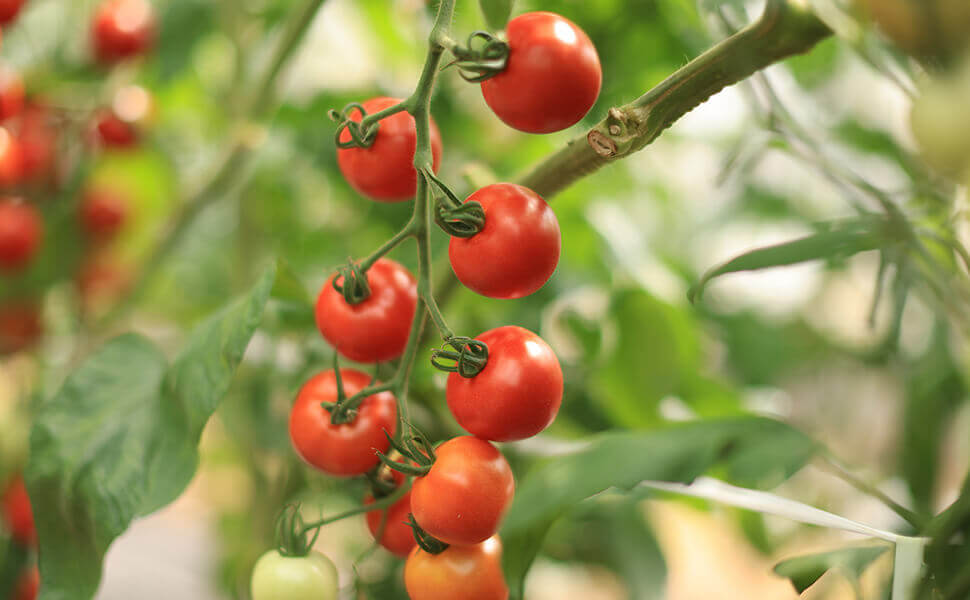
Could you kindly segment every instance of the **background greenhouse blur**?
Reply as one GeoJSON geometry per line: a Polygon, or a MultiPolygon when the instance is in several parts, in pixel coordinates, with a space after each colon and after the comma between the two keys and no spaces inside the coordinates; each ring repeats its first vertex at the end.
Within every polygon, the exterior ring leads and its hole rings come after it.
{"type": "MultiPolygon", "coordinates": [[[[517,301],[489,300],[457,287],[442,306],[454,329],[473,333],[510,321],[542,334],[563,361],[567,391],[558,421],[535,441],[506,447],[513,468],[533,453],[610,428],[647,429],[669,422],[752,412],[777,417],[804,430],[865,479],[905,506],[938,512],[958,494],[970,457],[970,412],[964,402],[966,348],[939,307],[915,292],[902,299],[891,284],[877,293],[878,254],[726,276],[692,306],[686,292],[705,270],[746,251],[812,233],[813,223],[853,216],[853,206],[870,201],[843,172],[851,172],[899,202],[933,203],[918,187],[930,178],[914,157],[905,72],[874,31],[866,31],[857,49],[838,37],[714,97],[676,124],[649,148],[571,186],[552,203],[562,229],[563,255],[555,276],[536,294],[517,301]]],[[[64,256],[46,257],[26,276],[42,298],[45,335],[36,350],[0,359],[0,467],[4,476],[21,467],[32,404],[54,393],[78,358],[112,334],[135,329],[173,353],[191,326],[249,287],[265,265],[279,257],[314,292],[347,256],[364,256],[405,223],[409,204],[376,204],[355,194],[337,171],[329,110],[378,94],[406,97],[420,74],[431,16],[422,0],[328,0],[280,79],[280,111],[254,123],[244,119],[250,84],[264,68],[293,0],[158,0],[158,44],[146,58],[107,73],[90,66],[87,24],[96,3],[89,0],[30,0],[16,25],[4,30],[0,58],[23,74],[28,92],[71,114],[104,104],[123,85],[138,84],[151,92],[152,115],[143,142],[134,149],[104,151],[91,164],[87,179],[117,188],[127,197],[129,220],[107,252],[124,281],[82,312],[75,282],[51,266],[64,256]],[[151,276],[132,311],[113,316],[191,191],[212,172],[240,136],[256,150],[151,276]]],[[[272,545],[273,520],[285,500],[302,499],[309,514],[332,513],[356,505],[365,487],[312,474],[291,451],[285,422],[295,392],[310,373],[330,365],[332,355],[306,310],[272,305],[222,406],[204,433],[201,471],[177,503],[137,523],[110,549],[100,599],[244,599],[254,558],[272,545]]],[[[605,494],[555,526],[526,586],[528,599],[786,599],[799,597],[787,580],[770,573],[778,559],[859,538],[710,503],[649,494],[605,494]]],[[[583,123],[561,133],[537,136],[518,133],[493,118],[476,87],[446,70],[431,106],[446,147],[440,175],[464,197],[483,168],[502,181],[513,178],[602,118],[609,107],[634,99],[716,41],[756,18],[763,2],[688,0],[518,0],[516,11],[554,9],[583,26],[600,52],[605,80],[600,98],[583,123]]],[[[760,473],[762,488],[871,525],[891,530],[905,525],[894,513],[816,464],[780,485],[776,473],[760,473]]],[[[457,429],[443,405],[444,377],[419,360],[412,387],[416,418],[436,437],[457,429]]],[[[370,544],[362,517],[325,527],[318,544],[337,562],[345,586],[354,580],[353,563],[370,544]]],[[[882,598],[888,555],[856,587],[832,572],[803,596],[810,598],[882,598]]],[[[401,598],[397,560],[379,550],[356,566],[370,598],[401,598]]],[[[458,4],[456,31],[468,32],[485,27],[473,2],[458,4]]],[[[66,252],[52,229],[41,252],[66,252]]],[[[413,268],[411,252],[396,251],[393,258],[413,268]]],[[[447,236],[436,232],[436,254],[443,255],[447,236]]],[[[0,278],[0,298],[15,289],[0,278]]]]}

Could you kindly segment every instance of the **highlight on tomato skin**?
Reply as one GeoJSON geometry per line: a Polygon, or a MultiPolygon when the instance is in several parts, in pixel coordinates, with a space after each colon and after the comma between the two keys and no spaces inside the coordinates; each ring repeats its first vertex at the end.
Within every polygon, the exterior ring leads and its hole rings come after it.
{"type": "Polygon", "coordinates": [[[109,65],[145,53],[154,45],[156,33],[156,17],[152,5],[146,0],[104,0],[97,8],[91,30],[92,47],[96,58],[102,64],[109,65]]]}
{"type": "Polygon", "coordinates": [[[497,535],[477,544],[465,546],[450,546],[439,554],[430,554],[417,546],[412,550],[405,564],[404,576],[405,584],[410,600],[507,600],[509,593],[501,565],[502,547],[500,539],[497,535]]]}
{"type": "Polygon", "coordinates": [[[570,20],[552,12],[532,12],[520,15],[509,21],[506,30],[509,47],[509,54],[505,70],[481,83],[481,90],[486,103],[502,121],[511,127],[527,133],[542,134],[560,131],[577,123],[587,114],[597,100],[602,84],[602,69],[595,46],[584,31],[570,20]]]}

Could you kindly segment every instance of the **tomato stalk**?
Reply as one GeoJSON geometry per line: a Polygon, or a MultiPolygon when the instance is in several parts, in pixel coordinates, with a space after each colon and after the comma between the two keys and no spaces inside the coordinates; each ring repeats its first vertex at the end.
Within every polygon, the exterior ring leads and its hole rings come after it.
{"type": "Polygon", "coordinates": [[[300,531],[304,536],[314,530],[318,530],[324,526],[356,515],[376,510],[381,510],[389,508],[399,500],[410,490],[411,486],[409,481],[405,481],[392,493],[379,499],[375,499],[373,503],[356,507],[333,516],[302,524],[300,531]]]}

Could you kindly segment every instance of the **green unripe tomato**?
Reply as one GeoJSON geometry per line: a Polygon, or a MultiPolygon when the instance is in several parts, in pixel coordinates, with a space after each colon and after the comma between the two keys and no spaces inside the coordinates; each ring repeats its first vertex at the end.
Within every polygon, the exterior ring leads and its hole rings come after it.
{"type": "Polygon", "coordinates": [[[923,158],[929,165],[943,174],[958,178],[964,176],[970,168],[970,77],[970,69],[953,77],[934,79],[922,87],[919,95],[914,102],[911,113],[911,126],[923,158]]]}
{"type": "Polygon", "coordinates": [[[302,557],[285,557],[276,550],[271,550],[263,555],[257,562],[253,570],[251,582],[251,592],[252,600],[336,600],[338,595],[338,573],[332,561],[321,553],[313,551],[302,557]]]}

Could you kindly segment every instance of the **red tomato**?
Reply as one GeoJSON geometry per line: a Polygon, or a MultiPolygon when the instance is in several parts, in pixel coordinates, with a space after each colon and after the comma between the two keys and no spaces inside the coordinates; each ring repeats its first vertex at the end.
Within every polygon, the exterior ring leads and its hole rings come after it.
{"type": "Polygon", "coordinates": [[[525,329],[515,326],[504,326],[486,332],[475,338],[487,344],[489,350],[487,363],[484,369],[474,377],[468,379],[452,372],[448,377],[446,397],[449,408],[460,425],[468,432],[483,439],[504,442],[528,438],[542,431],[555,419],[561,404],[563,392],[563,374],[555,353],[541,337],[525,329]]]}
{"type": "Polygon", "coordinates": [[[417,287],[415,279],[407,269],[390,259],[380,258],[366,273],[372,295],[359,304],[351,305],[332,287],[333,276],[325,283],[318,297],[315,311],[316,323],[322,335],[342,355],[357,362],[372,363],[391,360],[400,356],[406,346],[417,301],[417,287]]]}
{"type": "Polygon", "coordinates": [[[39,573],[37,567],[33,567],[22,575],[17,586],[15,600],[35,600],[39,592],[40,582],[39,573]]]}
{"type": "Polygon", "coordinates": [[[16,18],[26,0],[0,0],[0,25],[6,25],[13,21],[16,18]]]}
{"type": "Polygon", "coordinates": [[[35,255],[43,236],[43,223],[41,215],[33,205],[19,201],[13,198],[0,198],[0,272],[7,270],[11,271],[20,269],[26,266],[35,255]]]}
{"type": "Polygon", "coordinates": [[[95,127],[98,139],[103,146],[113,148],[130,148],[136,145],[138,141],[138,134],[136,129],[129,123],[121,119],[112,111],[106,109],[99,112],[96,118],[96,123],[95,127]]]}
{"type": "Polygon", "coordinates": [[[509,126],[528,133],[549,133],[567,128],[583,118],[596,101],[601,87],[602,71],[595,47],[584,31],[563,16],[547,12],[533,12],[520,15],[508,22],[507,35],[510,51],[506,68],[499,74],[481,83],[484,99],[496,115],[509,126]]]}
{"type": "MultiPolygon", "coordinates": [[[[331,424],[331,413],[321,406],[321,402],[334,402],[337,398],[336,376],[333,370],[327,370],[316,375],[304,384],[299,393],[290,414],[289,429],[291,440],[295,450],[307,463],[329,474],[340,476],[351,476],[363,474],[379,462],[376,451],[386,452],[390,445],[384,433],[394,436],[397,424],[397,406],[395,396],[389,392],[383,392],[364,398],[354,422],[338,425],[331,424]]],[[[372,380],[367,374],[351,369],[340,369],[345,395],[349,397],[368,386],[372,380]]]]}
{"type": "Polygon", "coordinates": [[[559,224],[553,211],[541,197],[530,189],[511,183],[498,183],[481,188],[465,200],[480,202],[485,212],[485,225],[479,233],[469,238],[452,237],[449,247],[449,258],[456,276],[467,287],[487,297],[508,299],[526,296],[541,288],[554,272],[560,258],[561,238],[559,224]]]}
{"type": "Polygon", "coordinates": [[[4,66],[0,66],[0,120],[5,120],[19,113],[23,109],[25,94],[25,90],[23,81],[19,73],[10,67],[4,66]]]}
{"type": "Polygon", "coordinates": [[[21,112],[17,124],[16,135],[19,148],[21,178],[32,181],[42,181],[55,174],[54,169],[57,152],[57,131],[51,120],[50,110],[42,104],[35,101],[27,103],[21,112]]]}
{"type": "Polygon", "coordinates": [[[101,63],[109,64],[144,53],[154,43],[155,31],[155,15],[151,4],[144,0],[105,0],[99,7],[96,13],[92,29],[92,42],[96,57],[101,63]]]}
{"type": "Polygon", "coordinates": [[[128,202],[124,195],[112,189],[103,187],[92,187],[85,192],[80,205],[80,214],[81,224],[87,234],[99,240],[105,240],[114,237],[121,229],[126,221],[128,210],[128,202]]]}
{"type": "Polygon", "coordinates": [[[13,538],[23,545],[36,545],[36,533],[30,500],[22,477],[18,476],[11,482],[3,496],[3,513],[4,521],[13,538]]]}
{"type": "MultiPolygon", "coordinates": [[[[405,495],[386,510],[376,510],[366,513],[366,521],[371,534],[376,538],[384,514],[387,514],[384,530],[378,543],[392,553],[405,558],[416,544],[411,527],[407,524],[408,516],[411,511],[410,501],[412,492],[408,491],[405,495]]],[[[367,495],[364,500],[365,505],[371,505],[374,501],[372,495],[367,495]]]]}
{"type": "Polygon", "coordinates": [[[43,335],[43,323],[40,305],[36,302],[22,301],[12,301],[0,306],[0,355],[13,353],[29,348],[43,335]]]}
{"type": "MultiPolygon", "coordinates": [[[[404,111],[381,120],[379,130],[370,148],[338,148],[337,155],[339,168],[350,185],[361,194],[375,200],[387,202],[405,201],[415,195],[417,174],[413,164],[416,142],[416,132],[414,118],[404,111]]],[[[433,163],[433,170],[437,173],[442,153],[442,142],[438,128],[432,118],[430,126],[433,163]]],[[[376,97],[362,103],[369,115],[399,103],[399,99],[384,97],[376,97]]],[[[344,130],[340,137],[341,142],[351,141],[350,133],[344,130]]],[[[360,112],[355,112],[350,118],[358,123],[361,119],[360,112]]]]}
{"type": "Polygon", "coordinates": [[[484,541],[495,533],[514,494],[514,479],[511,469],[502,454],[488,442],[474,437],[464,436],[451,439],[436,448],[436,458],[429,472],[423,476],[415,478],[412,489],[411,508],[416,521],[432,536],[448,544],[471,545],[484,541]]]}
{"type": "Polygon", "coordinates": [[[429,554],[418,547],[413,549],[405,564],[405,584],[410,600],[506,600],[509,596],[501,565],[501,542],[497,535],[478,544],[467,546],[451,546],[438,555],[429,554]]]}
{"type": "Polygon", "coordinates": [[[23,178],[23,157],[21,145],[17,138],[11,134],[7,128],[0,127],[0,188],[12,188],[19,184],[23,178]]]}

